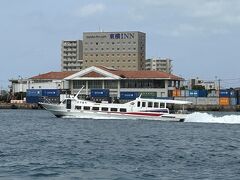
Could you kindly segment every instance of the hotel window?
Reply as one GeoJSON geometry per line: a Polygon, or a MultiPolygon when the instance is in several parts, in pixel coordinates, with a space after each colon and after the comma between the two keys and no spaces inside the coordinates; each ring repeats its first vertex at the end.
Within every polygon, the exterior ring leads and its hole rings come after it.
{"type": "Polygon", "coordinates": [[[96,42],[96,45],[98,45],[98,42],[96,42]]]}

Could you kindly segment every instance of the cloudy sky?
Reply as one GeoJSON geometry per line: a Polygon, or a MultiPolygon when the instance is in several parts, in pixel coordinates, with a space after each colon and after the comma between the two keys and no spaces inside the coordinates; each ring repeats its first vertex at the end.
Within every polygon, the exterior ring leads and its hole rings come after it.
{"type": "Polygon", "coordinates": [[[20,76],[24,78],[50,71],[60,71],[60,48],[61,40],[69,40],[82,39],[83,32],[104,30],[102,31],[141,31],[146,33],[147,43],[147,58],[158,57],[170,57],[173,61],[173,70],[175,74],[180,75],[187,79],[194,77],[198,77],[205,80],[222,79],[226,86],[240,86],[240,0],[113,0],[60,0],[42,0],[38,1],[30,0],[2,0],[0,7],[0,60],[1,64],[0,77],[0,86],[6,87],[9,79],[20,76]]]}

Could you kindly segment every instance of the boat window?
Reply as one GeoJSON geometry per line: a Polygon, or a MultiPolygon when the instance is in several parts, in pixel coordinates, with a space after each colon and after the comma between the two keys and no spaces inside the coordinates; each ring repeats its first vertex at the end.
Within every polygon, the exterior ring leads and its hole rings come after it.
{"type": "Polygon", "coordinates": [[[75,106],[75,109],[80,110],[81,110],[81,106],[75,106]]]}
{"type": "Polygon", "coordinates": [[[140,101],[137,102],[137,107],[140,107],[140,101]]]}
{"type": "Polygon", "coordinates": [[[111,111],[116,112],[117,112],[117,108],[111,108],[111,111]]]}
{"type": "Polygon", "coordinates": [[[158,108],[159,107],[159,103],[158,102],[154,102],[154,108],[158,108]]]}
{"type": "Polygon", "coordinates": [[[108,111],[108,108],[106,107],[102,107],[102,111],[108,111]]]}
{"type": "Polygon", "coordinates": [[[98,111],[99,109],[99,107],[92,107],[92,110],[98,111]]]}
{"type": "Polygon", "coordinates": [[[142,107],[145,107],[146,106],[146,102],[142,102],[142,107]]]}
{"type": "Polygon", "coordinates": [[[153,103],[152,102],[148,102],[148,107],[152,107],[153,105],[153,103]]]}
{"type": "Polygon", "coordinates": [[[84,106],[84,108],[82,109],[86,110],[90,110],[90,107],[88,106],[84,106]]]}
{"type": "Polygon", "coordinates": [[[120,112],[126,112],[126,109],[124,108],[120,108],[120,112]]]}
{"type": "Polygon", "coordinates": [[[160,108],[165,108],[165,103],[160,103],[160,108]]]}

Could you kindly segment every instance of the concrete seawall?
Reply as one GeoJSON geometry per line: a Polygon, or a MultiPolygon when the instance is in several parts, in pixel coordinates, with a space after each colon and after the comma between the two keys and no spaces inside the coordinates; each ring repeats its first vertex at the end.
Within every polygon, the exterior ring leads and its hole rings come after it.
{"type": "Polygon", "coordinates": [[[26,104],[28,103],[20,104],[5,103],[0,103],[0,109],[39,109],[39,106],[36,104],[26,104]]]}

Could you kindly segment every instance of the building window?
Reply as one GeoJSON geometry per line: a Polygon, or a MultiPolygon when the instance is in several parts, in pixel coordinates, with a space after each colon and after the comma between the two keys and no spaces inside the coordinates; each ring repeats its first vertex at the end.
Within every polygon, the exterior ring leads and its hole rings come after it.
{"type": "Polygon", "coordinates": [[[84,85],[86,88],[86,81],[74,80],[73,83],[73,89],[81,89],[84,85]]]}
{"type": "Polygon", "coordinates": [[[91,89],[102,88],[102,81],[98,80],[89,80],[88,83],[88,88],[91,89]]]}
{"type": "Polygon", "coordinates": [[[104,84],[106,86],[103,86],[107,89],[117,89],[118,85],[118,82],[114,80],[107,80],[109,81],[105,81],[104,84]]]}

